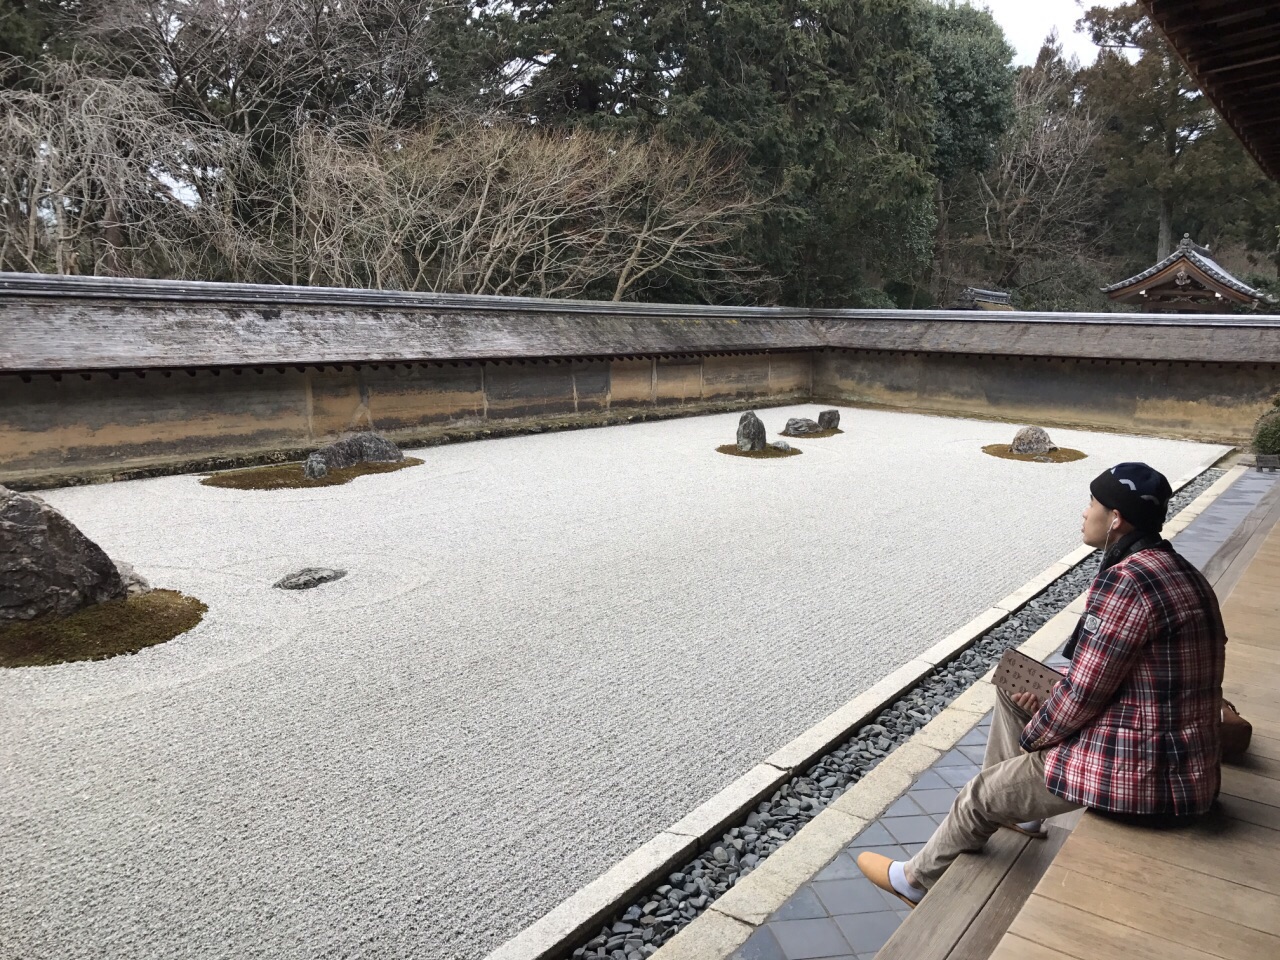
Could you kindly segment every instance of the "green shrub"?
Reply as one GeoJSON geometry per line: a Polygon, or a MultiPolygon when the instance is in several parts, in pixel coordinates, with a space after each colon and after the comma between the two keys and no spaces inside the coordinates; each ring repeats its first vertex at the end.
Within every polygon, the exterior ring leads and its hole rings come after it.
{"type": "Polygon", "coordinates": [[[1259,454],[1274,455],[1280,455],[1280,402],[1277,408],[1264,414],[1258,421],[1255,431],[1253,443],[1255,452],[1259,454]]]}

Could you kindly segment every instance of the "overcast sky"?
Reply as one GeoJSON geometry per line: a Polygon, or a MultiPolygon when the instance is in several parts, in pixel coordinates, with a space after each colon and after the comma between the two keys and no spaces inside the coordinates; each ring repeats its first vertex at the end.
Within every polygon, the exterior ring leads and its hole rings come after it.
{"type": "Polygon", "coordinates": [[[1073,0],[973,0],[972,5],[989,8],[1017,51],[1016,62],[1020,64],[1032,63],[1049,31],[1056,27],[1068,56],[1075,53],[1084,65],[1095,60],[1097,49],[1086,36],[1075,32],[1075,23],[1082,17],[1085,8],[1096,5],[1115,6],[1119,3],[1102,0],[1087,0],[1083,3],[1073,0]]]}

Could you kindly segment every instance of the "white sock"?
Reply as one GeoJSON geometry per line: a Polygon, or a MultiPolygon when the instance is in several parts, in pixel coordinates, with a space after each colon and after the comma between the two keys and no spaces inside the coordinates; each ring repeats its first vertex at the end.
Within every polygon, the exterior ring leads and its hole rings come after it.
{"type": "Polygon", "coordinates": [[[926,891],[913,886],[907,881],[905,873],[905,863],[894,861],[889,868],[889,876],[890,882],[896,892],[915,903],[919,903],[926,891]]]}
{"type": "Polygon", "coordinates": [[[1019,828],[1030,833],[1040,833],[1042,830],[1042,820],[1033,820],[1016,824],[1019,828]]]}

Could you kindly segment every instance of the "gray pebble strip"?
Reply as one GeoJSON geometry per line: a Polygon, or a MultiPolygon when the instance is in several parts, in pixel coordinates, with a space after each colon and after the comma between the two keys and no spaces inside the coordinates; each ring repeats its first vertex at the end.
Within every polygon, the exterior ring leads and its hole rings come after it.
{"type": "MultiPolygon", "coordinates": [[[[953,661],[932,671],[916,686],[858,730],[853,737],[781,787],[735,827],[602,928],[592,938],[572,952],[572,960],[640,960],[651,955],[882,760],[937,715],[997,662],[1005,650],[1020,645],[1086,590],[1095,575],[1099,558],[1097,551],[1038,594],[1016,614],[987,632],[953,661]]],[[[1172,500],[1168,516],[1173,517],[1225,474],[1225,470],[1207,469],[1172,500]]]]}

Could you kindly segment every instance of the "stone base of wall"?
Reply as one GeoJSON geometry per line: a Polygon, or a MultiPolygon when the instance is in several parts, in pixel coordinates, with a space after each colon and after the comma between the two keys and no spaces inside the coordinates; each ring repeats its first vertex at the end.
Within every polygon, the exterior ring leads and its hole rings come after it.
{"type": "Polygon", "coordinates": [[[827,349],[814,355],[814,397],[830,402],[952,416],[1243,445],[1249,444],[1256,420],[1280,391],[1280,364],[1206,363],[948,354],[827,349]]]}
{"type": "Polygon", "coordinates": [[[801,402],[812,395],[812,352],[664,358],[487,361],[309,367],[268,367],[0,377],[0,482],[21,490],[296,460],[348,430],[374,429],[407,446],[613,424],[801,402]]]}

